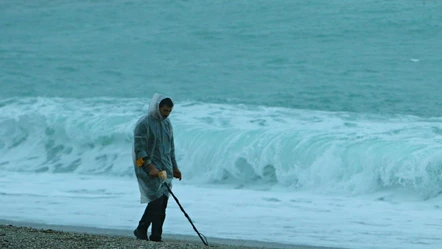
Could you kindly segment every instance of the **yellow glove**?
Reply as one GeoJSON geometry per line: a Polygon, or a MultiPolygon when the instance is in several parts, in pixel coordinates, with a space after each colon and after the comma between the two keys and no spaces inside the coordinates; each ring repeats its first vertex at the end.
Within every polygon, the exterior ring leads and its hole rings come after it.
{"type": "Polygon", "coordinates": [[[163,181],[165,181],[167,179],[167,175],[166,171],[162,171],[158,173],[158,177],[163,181]]]}

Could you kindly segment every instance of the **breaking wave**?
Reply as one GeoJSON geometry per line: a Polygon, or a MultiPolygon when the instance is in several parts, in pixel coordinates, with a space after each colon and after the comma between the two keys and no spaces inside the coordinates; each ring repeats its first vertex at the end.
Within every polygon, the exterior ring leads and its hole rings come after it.
{"type": "MultiPolygon", "coordinates": [[[[426,119],[410,116],[397,116],[391,117],[364,114],[327,112],[265,107],[188,102],[177,104],[171,117],[174,126],[178,162],[188,182],[251,185],[256,184],[279,185],[293,189],[341,192],[358,194],[369,193],[388,188],[396,188],[417,191],[427,197],[438,195],[442,190],[442,135],[441,118],[426,119]]],[[[0,100],[0,171],[92,174],[110,175],[124,177],[133,176],[131,157],[132,130],[136,121],[147,109],[148,99],[94,98],[84,99],[50,98],[12,98],[0,100]]]]}

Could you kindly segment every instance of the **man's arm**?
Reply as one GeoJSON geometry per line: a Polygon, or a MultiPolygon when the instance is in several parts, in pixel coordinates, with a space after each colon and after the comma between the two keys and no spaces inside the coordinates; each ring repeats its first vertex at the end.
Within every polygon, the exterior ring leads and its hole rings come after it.
{"type": "Polygon", "coordinates": [[[138,167],[147,166],[147,167],[152,166],[152,161],[151,163],[153,151],[155,147],[153,134],[150,129],[148,125],[144,122],[140,122],[136,127],[134,131],[134,148],[136,164],[138,167]],[[149,140],[153,140],[153,142],[149,144],[149,140]]]}
{"type": "Polygon", "coordinates": [[[171,157],[173,168],[173,177],[178,178],[181,182],[182,176],[181,171],[179,169],[177,165],[176,159],[175,156],[175,152],[174,139],[172,134],[172,146],[171,157]]]}
{"type": "Polygon", "coordinates": [[[175,153],[174,138],[172,134],[171,151],[171,158],[174,171],[176,169],[178,169],[178,166],[176,160],[175,153]]]}

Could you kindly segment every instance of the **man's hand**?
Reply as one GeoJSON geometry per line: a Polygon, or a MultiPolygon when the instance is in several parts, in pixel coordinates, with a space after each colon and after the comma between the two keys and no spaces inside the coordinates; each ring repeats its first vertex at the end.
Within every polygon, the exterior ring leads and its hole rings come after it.
{"type": "Polygon", "coordinates": [[[173,170],[173,177],[178,178],[181,182],[182,176],[182,175],[179,169],[177,168],[173,170]]]}
{"type": "Polygon", "coordinates": [[[149,164],[148,163],[147,168],[149,172],[149,174],[151,177],[155,177],[158,176],[159,171],[153,164],[149,164]]]}

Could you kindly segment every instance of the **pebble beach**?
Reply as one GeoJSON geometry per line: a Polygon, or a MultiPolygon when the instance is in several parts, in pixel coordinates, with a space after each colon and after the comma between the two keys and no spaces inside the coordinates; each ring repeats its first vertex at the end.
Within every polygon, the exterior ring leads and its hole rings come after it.
{"type": "MultiPolygon", "coordinates": [[[[99,248],[103,249],[118,248],[134,248],[155,249],[170,248],[185,249],[208,248],[201,243],[192,242],[188,241],[172,240],[161,242],[155,242],[139,240],[125,236],[105,235],[99,235],[83,233],[66,232],[49,229],[38,229],[26,227],[18,227],[10,225],[0,225],[0,248],[8,249],[53,248],[75,249],[80,248],[99,248]]],[[[221,248],[252,248],[254,247],[218,245],[212,247],[221,248]]]]}
{"type": "Polygon", "coordinates": [[[275,248],[312,249],[318,248],[324,249],[326,248],[320,247],[276,244],[252,241],[218,240],[214,243],[209,242],[209,246],[205,246],[202,242],[195,239],[189,239],[185,236],[175,236],[168,235],[163,242],[157,242],[138,240],[128,234],[121,235],[108,233],[108,235],[103,230],[97,233],[86,231],[81,232],[81,229],[74,232],[54,226],[54,230],[48,226],[38,228],[29,226],[22,225],[0,224],[0,248],[5,249],[41,249],[45,248],[56,249],[92,248],[103,249],[129,248],[146,249],[164,249],[168,248],[183,249],[211,248],[228,249],[275,248]]]}

